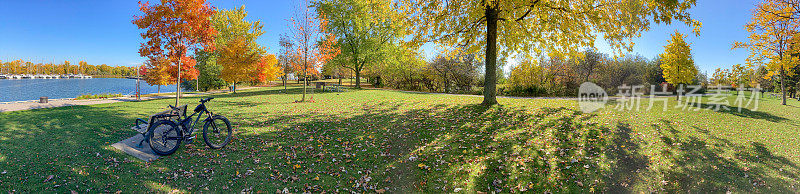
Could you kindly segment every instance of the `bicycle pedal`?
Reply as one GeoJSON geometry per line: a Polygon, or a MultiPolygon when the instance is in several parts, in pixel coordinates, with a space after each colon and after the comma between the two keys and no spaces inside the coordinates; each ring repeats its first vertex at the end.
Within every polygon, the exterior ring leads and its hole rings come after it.
{"type": "Polygon", "coordinates": [[[191,137],[187,137],[186,140],[187,144],[191,144],[196,137],[194,136],[189,136],[191,137]]]}

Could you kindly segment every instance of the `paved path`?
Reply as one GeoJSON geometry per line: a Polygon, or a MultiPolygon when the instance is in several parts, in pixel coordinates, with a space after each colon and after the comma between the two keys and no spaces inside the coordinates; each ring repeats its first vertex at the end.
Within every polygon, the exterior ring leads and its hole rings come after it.
{"type": "MultiPolygon", "coordinates": [[[[0,113],[5,112],[36,109],[47,108],[82,105],[88,105],[112,103],[121,102],[125,102],[136,101],[134,97],[127,96],[129,97],[124,97],[104,99],[75,100],[73,99],[50,99],[48,103],[38,103],[38,101],[13,102],[9,103],[0,103],[0,113]]],[[[216,90],[218,91],[213,91],[202,93],[183,94],[180,96],[185,97],[203,95],[228,92],[228,90],[216,90]]],[[[157,96],[147,97],[142,97],[141,100],[148,100],[168,98],[174,98],[174,94],[172,95],[157,96]]],[[[239,89],[239,91],[244,90],[255,88],[256,87],[243,87],[239,89]]]]}
{"type": "MultiPolygon", "coordinates": [[[[62,107],[66,106],[87,105],[100,104],[120,102],[131,101],[135,101],[135,98],[125,97],[119,97],[121,98],[101,99],[82,100],[64,99],[53,99],[49,100],[49,103],[38,103],[38,101],[15,102],[15,103],[0,104],[0,112],[6,112],[15,111],[36,109],[47,108],[62,107]]],[[[148,98],[142,98],[142,100],[147,100],[161,98],[159,97],[152,97],[148,98]]]]}

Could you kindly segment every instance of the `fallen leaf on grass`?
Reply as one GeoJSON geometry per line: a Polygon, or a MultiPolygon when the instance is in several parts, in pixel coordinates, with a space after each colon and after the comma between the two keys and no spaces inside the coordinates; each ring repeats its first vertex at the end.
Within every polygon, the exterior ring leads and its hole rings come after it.
{"type": "Polygon", "coordinates": [[[55,175],[50,175],[42,182],[48,182],[55,177],[53,176],[55,175]]]}

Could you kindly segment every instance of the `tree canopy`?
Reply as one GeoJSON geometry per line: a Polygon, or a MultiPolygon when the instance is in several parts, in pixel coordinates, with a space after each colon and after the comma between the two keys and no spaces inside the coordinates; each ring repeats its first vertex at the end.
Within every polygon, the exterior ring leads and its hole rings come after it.
{"type": "Polygon", "coordinates": [[[751,21],[744,27],[750,34],[748,42],[735,42],[732,48],[746,48],[751,51],[751,55],[747,58],[746,63],[753,65],[766,65],[770,73],[767,75],[778,75],[780,78],[783,100],[782,104],[786,106],[786,77],[792,74],[792,70],[798,63],[797,57],[790,56],[791,49],[798,49],[791,47],[798,41],[795,35],[798,31],[800,26],[799,16],[800,12],[800,2],[795,1],[773,0],[766,0],[763,2],[759,3],[753,11],[751,21]]]}
{"type": "Polygon", "coordinates": [[[651,22],[669,24],[676,20],[694,27],[694,32],[699,34],[700,22],[691,19],[688,10],[696,4],[696,0],[672,1],[650,0],[633,1],[625,0],[601,0],[581,1],[559,0],[550,1],[530,0],[450,1],[446,0],[401,0],[400,10],[406,13],[412,24],[409,29],[415,34],[413,43],[433,42],[443,45],[461,48],[469,53],[484,51],[486,78],[483,105],[496,105],[496,61],[498,49],[503,56],[529,56],[533,53],[548,52],[556,54],[575,54],[582,47],[593,47],[596,36],[602,36],[613,48],[622,48],[630,50],[632,46],[632,39],[640,36],[642,32],[650,29],[651,22]]]}
{"type": "MultiPolygon", "coordinates": [[[[309,73],[318,72],[318,69],[332,58],[339,54],[339,50],[336,46],[336,36],[328,32],[328,20],[325,15],[319,14],[313,11],[308,1],[302,1],[300,5],[295,9],[293,15],[290,19],[291,23],[289,27],[293,36],[295,49],[293,55],[296,59],[295,71],[297,73],[301,74],[304,82],[307,82],[309,73]]],[[[303,83],[304,87],[301,102],[306,100],[307,84],[303,83]]]]}
{"type": "Polygon", "coordinates": [[[248,81],[261,82],[273,79],[279,75],[280,67],[277,67],[277,62],[274,55],[265,55],[266,49],[257,43],[258,38],[264,34],[263,25],[258,21],[246,21],[247,13],[244,6],[235,9],[219,11],[213,15],[212,22],[215,29],[219,32],[216,39],[215,44],[220,48],[217,53],[218,61],[223,68],[220,76],[226,81],[235,85],[240,82],[248,81]]]}
{"type": "Polygon", "coordinates": [[[404,37],[404,20],[402,15],[396,11],[392,2],[379,0],[324,0],[315,2],[314,5],[318,13],[325,16],[328,21],[327,31],[337,37],[337,45],[341,53],[331,61],[354,72],[356,81],[356,88],[360,88],[361,76],[364,69],[376,64],[383,63],[390,53],[386,48],[396,44],[404,37]]]}
{"type": "MultiPolygon", "coordinates": [[[[141,33],[141,37],[147,41],[140,46],[139,53],[142,57],[147,57],[152,64],[157,64],[163,66],[148,66],[148,68],[166,68],[148,72],[170,73],[165,75],[157,75],[165,78],[173,83],[177,83],[182,79],[196,79],[197,71],[193,68],[194,60],[186,57],[189,51],[201,48],[209,50],[214,50],[213,44],[216,32],[211,26],[210,16],[215,12],[213,7],[204,0],[161,0],[161,4],[152,5],[148,2],[139,2],[142,16],[134,16],[133,22],[138,28],[147,30],[141,33]],[[168,60],[166,67],[161,60],[168,60]]],[[[180,84],[177,84],[176,107],[179,103],[180,93],[180,84]]]]}
{"type": "Polygon", "coordinates": [[[666,46],[664,46],[665,50],[660,56],[662,62],[660,66],[663,71],[663,76],[667,82],[674,85],[685,84],[690,84],[696,76],[698,72],[697,68],[695,66],[693,58],[691,53],[691,49],[689,45],[684,39],[686,36],[676,31],[671,37],[666,46]]]}
{"type": "Polygon", "coordinates": [[[236,91],[235,84],[240,82],[254,80],[254,77],[258,63],[261,58],[260,54],[256,52],[251,52],[250,48],[252,48],[255,43],[243,38],[238,38],[227,42],[227,43],[219,48],[218,57],[218,61],[223,67],[221,74],[221,78],[227,82],[234,84],[234,92],[236,91]]]}
{"type": "MultiPolygon", "coordinates": [[[[214,44],[218,46],[226,45],[230,41],[241,38],[248,42],[254,42],[265,33],[263,30],[263,26],[260,21],[246,21],[247,13],[244,5],[238,8],[228,10],[224,9],[218,11],[211,17],[211,21],[215,30],[218,31],[214,44]]],[[[246,49],[250,52],[254,52],[262,55],[265,51],[264,47],[257,44],[249,44],[250,48],[246,49]]]]}

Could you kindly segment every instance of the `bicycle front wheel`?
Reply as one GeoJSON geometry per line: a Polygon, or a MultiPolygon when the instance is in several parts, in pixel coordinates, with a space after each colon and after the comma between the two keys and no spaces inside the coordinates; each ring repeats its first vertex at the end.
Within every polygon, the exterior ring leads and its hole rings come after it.
{"type": "Polygon", "coordinates": [[[232,129],[229,120],[223,116],[219,115],[214,115],[212,119],[208,121],[204,124],[203,137],[205,142],[210,148],[214,149],[218,149],[223,147],[227,145],[231,141],[232,133],[232,129]]]}
{"type": "Polygon", "coordinates": [[[182,132],[174,122],[167,120],[163,120],[153,123],[149,129],[150,133],[149,140],[150,147],[156,154],[163,155],[170,155],[174,153],[178,148],[183,138],[182,132]]]}

